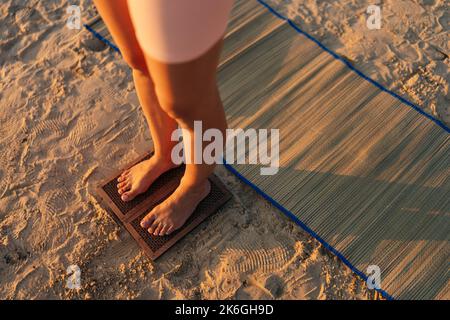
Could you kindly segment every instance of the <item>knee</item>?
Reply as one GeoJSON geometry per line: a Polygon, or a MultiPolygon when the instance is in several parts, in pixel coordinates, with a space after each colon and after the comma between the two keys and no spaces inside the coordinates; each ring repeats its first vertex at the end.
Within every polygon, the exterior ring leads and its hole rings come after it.
{"type": "Polygon", "coordinates": [[[166,96],[159,94],[158,96],[158,100],[162,109],[173,119],[181,119],[190,120],[195,116],[194,113],[195,103],[189,99],[183,99],[180,97],[166,96]]]}
{"type": "Polygon", "coordinates": [[[122,52],[123,57],[125,61],[131,69],[139,71],[144,73],[148,73],[147,65],[146,64],[145,58],[142,54],[136,53],[126,52],[122,52]]]}
{"type": "Polygon", "coordinates": [[[166,88],[163,90],[156,84],[155,91],[162,109],[173,119],[194,120],[198,120],[197,117],[202,114],[202,110],[208,109],[214,104],[218,103],[219,100],[217,87],[211,86],[205,86],[200,89],[188,85],[182,88],[166,88]]]}

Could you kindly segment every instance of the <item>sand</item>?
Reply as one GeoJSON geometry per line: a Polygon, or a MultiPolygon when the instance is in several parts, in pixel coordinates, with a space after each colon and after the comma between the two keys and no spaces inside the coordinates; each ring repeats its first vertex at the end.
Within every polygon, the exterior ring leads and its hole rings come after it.
{"type": "MultiPolygon", "coordinates": [[[[91,195],[95,182],[147,150],[151,144],[145,122],[135,95],[130,71],[124,62],[82,30],[71,30],[65,26],[68,4],[80,3],[85,21],[96,14],[90,1],[33,1],[5,0],[0,7],[0,22],[3,27],[0,39],[0,299],[182,299],[261,299],[367,299],[374,295],[347,267],[312,238],[222,167],[216,172],[235,196],[217,216],[202,225],[154,263],[146,258],[126,232],[117,226],[91,195]],[[77,290],[66,288],[67,268],[75,264],[81,268],[81,288],[77,290]]],[[[339,53],[345,55],[370,76],[415,102],[449,124],[448,93],[448,35],[446,31],[445,1],[383,1],[385,22],[381,30],[368,32],[365,28],[364,12],[367,5],[348,0],[336,2],[276,0],[270,2],[339,53]]]]}

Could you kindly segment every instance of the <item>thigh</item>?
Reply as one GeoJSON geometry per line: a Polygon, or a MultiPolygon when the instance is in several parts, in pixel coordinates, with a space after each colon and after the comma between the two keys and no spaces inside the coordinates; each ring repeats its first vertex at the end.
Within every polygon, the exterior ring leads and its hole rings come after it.
{"type": "Polygon", "coordinates": [[[162,62],[153,58],[152,56],[146,55],[147,66],[154,82],[157,95],[159,100],[162,105],[182,105],[189,106],[201,104],[202,100],[208,101],[217,94],[217,83],[216,76],[223,40],[219,39],[208,51],[192,61],[181,63],[170,63],[162,62]]]}
{"type": "Polygon", "coordinates": [[[95,5],[107,27],[113,38],[115,43],[119,48],[124,58],[131,67],[137,69],[141,69],[146,68],[145,58],[142,50],[138,42],[128,8],[127,0],[94,0],[95,5]]]}

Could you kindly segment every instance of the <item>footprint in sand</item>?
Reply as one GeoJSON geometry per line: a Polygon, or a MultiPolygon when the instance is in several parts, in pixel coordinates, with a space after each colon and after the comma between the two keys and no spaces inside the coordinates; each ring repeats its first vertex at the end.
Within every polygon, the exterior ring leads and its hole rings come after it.
{"type": "Polygon", "coordinates": [[[67,203],[70,203],[68,195],[56,190],[50,190],[43,197],[38,206],[40,209],[35,210],[32,214],[31,222],[33,231],[27,239],[36,252],[51,251],[58,250],[63,243],[70,240],[70,235],[74,227],[72,222],[69,216],[65,215],[67,208],[67,203]]]}
{"type": "Polygon", "coordinates": [[[66,132],[67,124],[60,118],[54,118],[56,119],[51,119],[38,122],[31,132],[31,138],[34,140],[41,140],[46,137],[60,137],[64,136],[66,132]]]}
{"type": "Polygon", "coordinates": [[[127,120],[120,124],[120,128],[118,132],[113,135],[110,139],[108,139],[107,143],[116,143],[120,145],[128,145],[133,142],[136,138],[138,133],[138,128],[131,118],[127,120]]]}
{"type": "Polygon", "coordinates": [[[47,193],[44,199],[44,206],[45,212],[53,217],[61,216],[67,208],[67,204],[71,202],[72,197],[67,190],[63,189],[59,189],[57,190],[53,190],[47,193]]]}
{"type": "Polygon", "coordinates": [[[10,8],[11,12],[14,12],[14,16],[15,24],[20,27],[20,32],[28,34],[38,31],[42,29],[41,26],[46,23],[41,14],[35,9],[31,7],[19,6],[14,6],[10,8]]]}
{"type": "MultiPolygon", "coordinates": [[[[5,195],[8,190],[11,179],[11,173],[4,169],[0,169],[0,199],[5,195]]],[[[2,162],[1,158],[0,160],[0,166],[3,167],[1,164],[2,162]]]]}
{"type": "Polygon", "coordinates": [[[24,125],[24,121],[19,121],[10,117],[7,118],[2,116],[1,118],[0,116],[0,143],[3,142],[10,144],[12,142],[10,141],[15,141],[17,136],[19,135],[19,133],[23,132],[24,125]]]}
{"type": "Polygon", "coordinates": [[[91,118],[86,116],[83,116],[78,119],[75,126],[71,131],[67,139],[73,146],[78,148],[83,149],[90,145],[93,141],[93,138],[96,134],[95,130],[97,126],[91,118]]]}
{"type": "Polygon", "coordinates": [[[247,243],[241,244],[239,248],[227,248],[224,253],[220,255],[220,263],[223,271],[227,273],[241,273],[256,272],[269,273],[283,268],[295,256],[295,250],[282,243],[274,244],[271,247],[263,248],[258,244],[249,242],[247,243]]]}

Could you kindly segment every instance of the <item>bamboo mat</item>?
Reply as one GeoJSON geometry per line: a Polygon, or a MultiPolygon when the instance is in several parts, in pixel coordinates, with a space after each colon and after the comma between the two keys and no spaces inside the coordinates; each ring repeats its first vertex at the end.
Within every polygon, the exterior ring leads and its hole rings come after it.
{"type": "MultiPolygon", "coordinates": [[[[294,25],[255,0],[238,0],[233,9],[219,71],[220,89],[230,128],[280,128],[280,170],[275,176],[261,176],[259,165],[226,165],[229,169],[326,246],[360,276],[366,278],[367,267],[374,264],[381,269],[381,291],[387,298],[412,299],[449,299],[450,163],[450,136],[445,125],[418,112],[412,105],[365,78],[312,39],[301,35],[294,25]]],[[[102,22],[97,20],[92,29],[111,41],[102,22]]]]}

